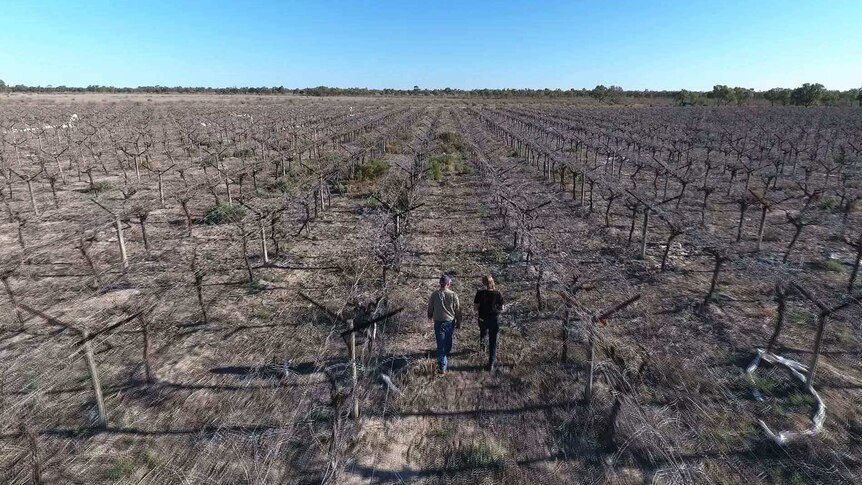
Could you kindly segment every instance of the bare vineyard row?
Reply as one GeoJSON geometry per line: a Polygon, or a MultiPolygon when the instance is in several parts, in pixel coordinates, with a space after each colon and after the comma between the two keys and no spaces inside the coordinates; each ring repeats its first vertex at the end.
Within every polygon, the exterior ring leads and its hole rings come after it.
{"type": "Polygon", "coordinates": [[[114,429],[105,390],[128,380],[123,369],[100,377],[99,356],[107,338],[127,332],[142,336],[134,351],[146,386],[158,383],[154,341],[172,345],[202,328],[222,328],[227,339],[249,325],[212,302],[231,288],[264,300],[289,289],[291,297],[272,306],[297,318],[310,319],[307,303],[327,317],[333,329],[307,338],[318,351],[315,361],[328,359],[331,337],[346,339],[347,358],[324,368],[332,411],[325,480],[337,481],[345,459],[343,416],[358,416],[376,378],[367,359],[385,344],[384,324],[404,309],[393,294],[408,281],[402,271],[419,208],[426,208],[421,188],[457,159],[478,171],[494,214],[507,235],[510,262],[524,271],[517,283],[528,282],[539,315],[550,315],[559,325],[560,361],[570,361],[573,334],[581,333],[588,353],[583,398],[590,403],[605,381],[613,400],[600,440],[609,451],[618,449],[617,418],[630,407],[649,420],[640,393],[661,341],[660,316],[668,304],[686,308],[675,312],[732,327],[722,308],[745,298],[746,308],[776,304],[774,325],[759,357],[775,359],[790,305],[808,306],[817,317],[809,364],[795,368],[823,407],[814,380],[829,320],[845,325],[858,313],[858,275],[862,251],[862,120],[854,110],[688,109],[623,110],[516,104],[435,106],[393,104],[307,102],[223,107],[190,104],[161,109],[138,105],[87,107],[70,114],[65,106],[0,107],[0,172],[6,223],[2,226],[0,268],[4,294],[1,351],[16,363],[2,384],[22,399],[2,397],[10,434],[31,437],[35,400],[43,416],[57,415],[62,423],[80,423],[78,414],[53,397],[76,379],[65,363],[83,356],[94,396],[94,417],[84,428],[114,429]],[[317,233],[330,233],[335,216],[356,218],[356,236],[314,243],[317,233]],[[361,193],[371,217],[337,203],[361,193]],[[296,248],[326,244],[329,257],[300,256],[296,248]],[[625,332],[605,327],[622,316],[636,322],[625,332]],[[41,350],[39,379],[32,377],[32,349],[41,350]],[[376,263],[372,272],[353,267],[367,254],[376,263]],[[624,353],[619,333],[639,350],[637,358],[624,353]],[[355,278],[350,288],[334,274],[355,278]]]}

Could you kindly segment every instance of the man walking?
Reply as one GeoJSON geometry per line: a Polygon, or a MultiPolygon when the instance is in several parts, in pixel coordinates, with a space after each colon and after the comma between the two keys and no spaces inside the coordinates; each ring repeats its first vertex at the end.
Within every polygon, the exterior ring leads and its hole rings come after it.
{"type": "Polygon", "coordinates": [[[438,375],[445,375],[448,368],[448,356],[452,349],[454,329],[460,326],[462,315],[458,295],[451,290],[452,278],[445,274],[439,279],[439,289],[433,292],[428,303],[427,314],[429,321],[433,321],[437,348],[438,370],[438,375]]]}

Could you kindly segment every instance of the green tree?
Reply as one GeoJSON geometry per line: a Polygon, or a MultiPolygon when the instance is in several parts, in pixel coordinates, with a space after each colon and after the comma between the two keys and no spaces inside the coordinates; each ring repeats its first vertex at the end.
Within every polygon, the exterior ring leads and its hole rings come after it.
{"type": "Polygon", "coordinates": [[[858,99],[859,107],[862,107],[862,87],[857,90],[856,97],[857,101],[858,99]]]}
{"type": "Polygon", "coordinates": [[[608,93],[608,88],[603,85],[597,85],[590,93],[590,95],[600,101],[603,101],[606,97],[608,93]]]}
{"type": "Polygon", "coordinates": [[[606,92],[606,96],[610,101],[615,103],[619,102],[623,95],[624,95],[624,91],[622,87],[615,85],[611,85],[606,92]]]}
{"type": "Polygon", "coordinates": [[[715,99],[717,105],[728,104],[734,100],[734,94],[733,89],[726,85],[714,85],[713,90],[709,93],[709,97],[715,99]]]}
{"type": "Polygon", "coordinates": [[[820,98],[820,104],[827,106],[836,106],[840,105],[842,100],[840,91],[830,90],[825,90],[822,94],[820,98]]]}
{"type": "Polygon", "coordinates": [[[743,105],[747,101],[753,97],[754,91],[752,88],[734,87],[732,90],[732,95],[734,100],[736,101],[737,105],[743,105]]]}
{"type": "Polygon", "coordinates": [[[6,90],[7,86],[5,82],[1,79],[0,80],[0,92],[2,92],[6,90]]]}
{"type": "Polygon", "coordinates": [[[812,106],[817,104],[823,96],[825,89],[823,85],[818,83],[806,83],[799,87],[793,90],[791,94],[791,100],[793,104],[804,106],[812,106]]]}
{"type": "Polygon", "coordinates": [[[772,88],[764,93],[764,98],[768,100],[773,106],[777,103],[781,103],[781,105],[786,105],[790,101],[791,95],[791,90],[787,88],[772,88]]]}
{"type": "Polygon", "coordinates": [[[679,106],[696,106],[705,104],[703,94],[699,92],[694,92],[683,89],[673,94],[673,98],[679,106]]]}

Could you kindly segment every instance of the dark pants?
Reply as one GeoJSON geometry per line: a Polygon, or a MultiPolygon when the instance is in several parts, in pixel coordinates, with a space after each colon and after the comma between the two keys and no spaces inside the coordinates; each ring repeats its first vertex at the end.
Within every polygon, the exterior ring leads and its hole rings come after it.
{"type": "Polygon", "coordinates": [[[480,329],[480,341],[484,343],[485,335],[488,334],[488,350],[489,354],[488,367],[494,367],[496,362],[497,340],[499,329],[499,321],[497,316],[483,318],[479,323],[480,329]]]}
{"type": "Polygon", "coordinates": [[[453,341],[454,325],[454,321],[435,321],[434,324],[436,344],[437,344],[437,354],[439,369],[442,371],[446,371],[448,366],[448,356],[451,351],[453,341]]]}

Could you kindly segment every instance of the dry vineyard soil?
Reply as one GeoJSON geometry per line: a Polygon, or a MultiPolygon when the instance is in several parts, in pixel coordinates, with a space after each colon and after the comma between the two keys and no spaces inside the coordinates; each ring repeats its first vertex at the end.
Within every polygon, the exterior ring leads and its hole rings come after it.
{"type": "Polygon", "coordinates": [[[12,483],[858,483],[862,467],[860,283],[854,281],[862,246],[862,113],[851,109],[604,107],[516,100],[257,97],[21,96],[0,99],[0,277],[0,483],[12,483]],[[427,300],[442,273],[451,274],[466,317],[456,334],[448,375],[437,376],[433,327],[425,319],[427,300]],[[483,275],[493,275],[505,299],[496,372],[487,372],[471,301],[483,275]],[[759,349],[767,347],[779,320],[783,326],[770,351],[810,367],[819,341],[813,387],[827,407],[823,430],[778,444],[761,428],[796,433],[811,429],[818,403],[806,385],[783,366],[764,363],[750,376],[745,371],[759,349]]]}

